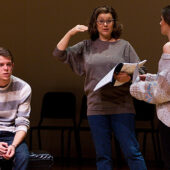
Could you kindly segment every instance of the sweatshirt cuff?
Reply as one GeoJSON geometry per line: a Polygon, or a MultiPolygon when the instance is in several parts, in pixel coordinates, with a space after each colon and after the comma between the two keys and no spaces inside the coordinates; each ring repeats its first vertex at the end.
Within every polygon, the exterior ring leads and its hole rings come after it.
{"type": "Polygon", "coordinates": [[[23,131],[27,133],[28,127],[23,125],[16,127],[15,132],[19,131],[23,131]]]}

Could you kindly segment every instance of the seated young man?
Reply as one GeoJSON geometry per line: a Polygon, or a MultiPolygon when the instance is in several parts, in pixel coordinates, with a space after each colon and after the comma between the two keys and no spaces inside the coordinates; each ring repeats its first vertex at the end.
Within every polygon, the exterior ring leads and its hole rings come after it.
{"type": "Polygon", "coordinates": [[[12,75],[14,64],[13,57],[10,51],[0,46],[0,156],[7,160],[12,159],[13,161],[13,169],[18,170],[25,170],[27,167],[29,159],[29,155],[28,148],[24,140],[30,123],[28,119],[30,115],[31,88],[26,82],[12,75]]]}

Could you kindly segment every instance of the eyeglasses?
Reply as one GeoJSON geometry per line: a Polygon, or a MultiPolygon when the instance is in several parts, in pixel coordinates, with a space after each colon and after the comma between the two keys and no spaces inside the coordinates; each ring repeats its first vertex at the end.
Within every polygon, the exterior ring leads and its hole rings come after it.
{"type": "Polygon", "coordinates": [[[100,25],[104,25],[106,22],[107,25],[111,24],[114,20],[114,19],[110,20],[105,20],[107,21],[103,20],[97,20],[97,23],[100,25]]]}

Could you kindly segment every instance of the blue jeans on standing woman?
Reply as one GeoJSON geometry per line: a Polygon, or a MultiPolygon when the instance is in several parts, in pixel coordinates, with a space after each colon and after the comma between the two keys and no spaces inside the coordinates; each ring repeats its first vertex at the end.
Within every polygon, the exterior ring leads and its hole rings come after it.
{"type": "Polygon", "coordinates": [[[147,170],[146,165],[143,157],[139,149],[139,145],[136,138],[135,133],[135,115],[133,114],[114,114],[112,115],[96,115],[88,116],[88,120],[92,135],[96,151],[96,160],[97,170],[113,170],[112,151],[112,132],[113,132],[120,145],[122,151],[130,169],[131,170],[147,170]]]}
{"type": "MultiPolygon", "coordinates": [[[[28,148],[25,142],[24,141],[16,148],[14,158],[12,158],[13,160],[13,170],[26,170],[27,168],[27,167],[29,160],[29,153],[28,148]]],[[[15,133],[3,131],[0,131],[0,142],[4,142],[8,143],[8,145],[12,144],[15,134],[15,133]]]]}

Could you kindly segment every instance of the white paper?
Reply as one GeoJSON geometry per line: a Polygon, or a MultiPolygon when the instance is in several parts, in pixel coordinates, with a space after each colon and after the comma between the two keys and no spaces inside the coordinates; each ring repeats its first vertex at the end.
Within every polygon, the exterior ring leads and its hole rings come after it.
{"type": "MultiPolygon", "coordinates": [[[[107,84],[112,82],[113,77],[115,69],[118,64],[108,73],[98,82],[93,91],[95,91],[99,89],[107,84]]],[[[142,67],[147,60],[144,60],[138,63],[123,63],[123,68],[122,66],[121,72],[125,72],[129,74],[134,74],[132,73],[136,70],[134,69],[138,69],[136,67],[138,64],[138,67],[142,67]]],[[[124,84],[124,82],[120,82],[116,80],[114,84],[114,86],[119,86],[123,84],[124,84]]]]}
{"type": "Polygon", "coordinates": [[[121,70],[123,72],[125,72],[129,74],[133,74],[133,72],[134,72],[137,65],[138,65],[139,68],[143,66],[146,62],[148,60],[144,60],[138,63],[123,63],[123,66],[121,70]]]}
{"type": "Polygon", "coordinates": [[[138,63],[134,71],[132,80],[132,84],[137,81],[137,79],[139,75],[139,66],[138,63]]]}
{"type": "Polygon", "coordinates": [[[114,71],[116,67],[115,67],[105,76],[103,77],[105,78],[103,78],[98,82],[93,91],[95,91],[107,84],[111,82],[112,82],[114,71]]]}

